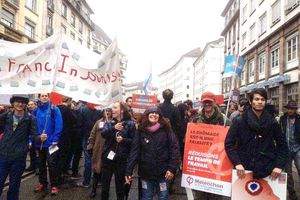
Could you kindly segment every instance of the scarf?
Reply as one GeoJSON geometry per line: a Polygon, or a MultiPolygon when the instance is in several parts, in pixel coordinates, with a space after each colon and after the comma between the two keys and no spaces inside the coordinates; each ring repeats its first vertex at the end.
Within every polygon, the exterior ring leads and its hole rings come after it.
{"type": "Polygon", "coordinates": [[[259,119],[252,109],[248,109],[243,116],[244,119],[250,128],[256,135],[263,136],[263,137],[266,136],[271,129],[272,123],[272,116],[265,110],[264,110],[259,119]]]}
{"type": "Polygon", "coordinates": [[[157,131],[160,127],[160,123],[157,123],[147,128],[147,130],[151,133],[153,133],[157,131]]]}

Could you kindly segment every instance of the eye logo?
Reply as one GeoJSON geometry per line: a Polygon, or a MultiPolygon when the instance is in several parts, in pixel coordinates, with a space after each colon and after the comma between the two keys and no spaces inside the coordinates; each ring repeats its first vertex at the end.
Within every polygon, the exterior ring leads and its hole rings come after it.
{"type": "Polygon", "coordinates": [[[255,180],[251,180],[247,182],[245,186],[246,191],[251,195],[255,196],[256,195],[260,194],[263,189],[262,185],[257,181],[255,180]]]}
{"type": "Polygon", "coordinates": [[[194,181],[194,179],[190,176],[189,175],[186,179],[186,180],[189,185],[190,186],[194,181]]]}

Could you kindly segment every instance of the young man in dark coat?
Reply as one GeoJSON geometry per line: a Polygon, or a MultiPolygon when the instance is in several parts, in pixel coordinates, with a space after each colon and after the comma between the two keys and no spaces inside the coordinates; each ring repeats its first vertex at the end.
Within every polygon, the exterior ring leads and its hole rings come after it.
{"type": "Polygon", "coordinates": [[[21,177],[25,169],[26,163],[27,150],[29,138],[31,134],[31,139],[37,143],[39,143],[46,140],[47,136],[43,135],[39,136],[38,133],[36,119],[29,113],[25,109],[27,104],[29,100],[27,95],[13,95],[10,102],[14,108],[14,113],[7,112],[0,115],[0,131],[1,129],[0,138],[0,199],[2,199],[1,196],[4,184],[8,176],[10,180],[9,187],[7,194],[7,200],[19,200],[19,190],[21,181],[21,177]]]}
{"type": "Polygon", "coordinates": [[[282,132],[278,123],[272,115],[266,110],[267,94],[266,89],[259,88],[252,91],[250,95],[250,105],[245,106],[243,115],[236,118],[230,128],[225,141],[225,149],[228,156],[237,172],[239,178],[245,178],[245,170],[252,170],[254,179],[260,179],[269,176],[274,180],[278,177],[287,163],[288,153],[288,148],[285,135],[282,132]]]}
{"type": "Polygon", "coordinates": [[[286,167],[286,171],[288,175],[288,179],[287,186],[290,200],[296,200],[298,199],[294,188],[294,181],[292,171],[292,166],[293,160],[297,169],[298,175],[299,177],[300,169],[300,117],[296,112],[298,108],[297,102],[292,100],[292,101],[287,102],[289,103],[284,107],[288,110],[287,111],[279,120],[282,131],[285,135],[287,139],[287,143],[289,148],[289,158],[286,167]]]}

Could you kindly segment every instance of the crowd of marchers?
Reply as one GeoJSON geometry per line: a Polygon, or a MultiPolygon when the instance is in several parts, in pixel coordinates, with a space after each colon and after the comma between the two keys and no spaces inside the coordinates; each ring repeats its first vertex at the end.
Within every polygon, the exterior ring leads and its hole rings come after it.
{"type": "MultiPolygon", "coordinates": [[[[19,195],[22,174],[26,171],[33,171],[38,177],[39,183],[31,191],[37,193],[49,193],[53,195],[59,195],[61,186],[71,181],[75,182],[74,187],[83,187],[90,191],[90,197],[94,199],[97,195],[97,187],[102,187],[98,195],[101,200],[110,200],[110,188],[112,177],[114,176],[117,200],[127,199],[134,179],[138,181],[138,195],[137,199],[150,200],[157,196],[161,200],[170,199],[170,194],[179,187],[173,184],[176,175],[181,173],[184,154],[186,132],[188,123],[200,123],[225,126],[230,126],[224,144],[226,152],[239,178],[245,178],[245,170],[252,170],[254,179],[269,177],[274,180],[283,172],[288,173],[288,195],[291,200],[298,200],[296,192],[299,188],[295,188],[292,169],[294,162],[299,176],[300,164],[300,118],[297,101],[291,100],[285,106],[285,112],[278,114],[274,106],[268,104],[268,97],[265,89],[260,88],[252,91],[247,98],[243,97],[237,102],[230,102],[227,110],[225,104],[217,105],[215,93],[206,92],[201,95],[201,109],[194,109],[192,100],[187,100],[177,105],[172,104],[173,91],[167,88],[162,94],[164,101],[148,109],[142,114],[134,113],[132,109],[132,98],[128,97],[125,102],[112,102],[111,108],[103,110],[97,110],[94,105],[83,101],[75,102],[69,97],[63,97],[61,103],[55,106],[51,103],[49,94],[45,93],[38,94],[38,99],[29,99],[28,95],[12,95],[9,107],[0,106],[0,198],[6,182],[9,176],[9,187],[7,193],[7,200],[27,199],[19,195]],[[79,164],[83,154],[83,174],[79,173],[79,164]],[[26,159],[29,153],[30,165],[26,167],[26,159]]],[[[197,191],[193,191],[195,199],[228,199],[219,195],[197,191]]]]}

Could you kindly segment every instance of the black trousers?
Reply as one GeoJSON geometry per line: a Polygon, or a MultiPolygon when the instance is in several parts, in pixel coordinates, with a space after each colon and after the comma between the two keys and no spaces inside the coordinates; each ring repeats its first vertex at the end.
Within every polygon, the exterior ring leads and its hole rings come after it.
{"type": "Polygon", "coordinates": [[[39,172],[40,170],[39,178],[39,182],[45,186],[49,185],[48,184],[47,177],[47,164],[48,166],[49,175],[50,179],[50,183],[51,187],[57,187],[58,185],[59,169],[58,171],[57,165],[58,151],[57,151],[50,155],[48,149],[49,148],[42,148],[42,150],[39,150],[39,172]]]}
{"type": "Polygon", "coordinates": [[[68,168],[71,163],[72,169],[72,175],[78,175],[79,168],[79,164],[82,153],[82,138],[78,137],[75,137],[71,139],[71,143],[70,150],[67,161],[68,166],[68,168]]]}
{"type": "Polygon", "coordinates": [[[117,200],[124,200],[125,192],[125,172],[127,163],[125,161],[123,162],[114,162],[102,160],[102,167],[101,171],[102,175],[102,187],[101,200],[108,200],[109,198],[110,183],[113,175],[115,176],[115,182],[116,188],[117,200]]]}

